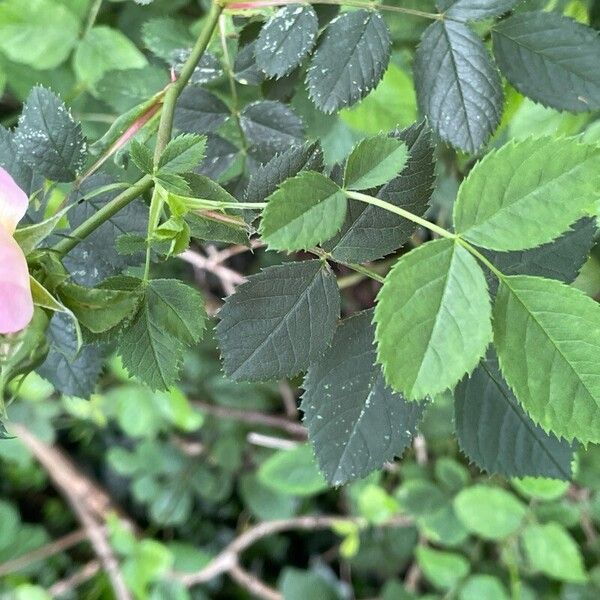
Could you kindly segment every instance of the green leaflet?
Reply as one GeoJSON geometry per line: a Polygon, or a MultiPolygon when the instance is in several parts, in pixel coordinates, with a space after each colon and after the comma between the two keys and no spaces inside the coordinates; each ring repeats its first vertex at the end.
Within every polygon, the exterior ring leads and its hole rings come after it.
{"type": "Polygon", "coordinates": [[[148,64],[146,59],[129,38],[119,31],[103,25],[93,27],[78,44],[74,57],[73,65],[79,81],[84,82],[92,91],[105,74],[111,71],[142,68],[148,64]]]}
{"type": "Polygon", "coordinates": [[[499,289],[494,310],[494,339],[503,375],[526,411],[542,428],[568,440],[576,438],[584,443],[600,441],[600,365],[598,359],[600,348],[600,306],[578,290],[553,280],[527,276],[510,276],[504,278],[499,289]]]}
{"type": "Polygon", "coordinates": [[[65,104],[52,91],[40,86],[33,88],[27,98],[14,139],[20,155],[24,161],[37,172],[52,180],[63,182],[73,181],[84,162],[86,154],[86,145],[80,124],[75,122],[65,104]]]}
{"type": "Polygon", "coordinates": [[[312,496],[327,489],[328,485],[319,471],[316,465],[312,449],[309,445],[303,445],[290,450],[279,451],[262,464],[258,472],[258,480],[269,488],[279,493],[296,496],[312,496]]]}
{"type": "Polygon", "coordinates": [[[192,170],[198,167],[204,158],[206,145],[206,136],[200,136],[196,134],[183,134],[171,140],[160,157],[158,168],[162,173],[166,172],[175,174],[184,173],[192,170]]]}
{"type": "Polygon", "coordinates": [[[0,5],[0,50],[13,61],[26,64],[37,69],[52,69],[57,67],[67,58],[77,41],[80,25],[76,16],[64,6],[51,0],[29,0],[25,3],[20,0],[7,0],[0,5]]]}
{"type": "Polygon", "coordinates": [[[572,474],[573,447],[565,441],[544,431],[532,421],[522,408],[500,373],[496,355],[491,350],[471,375],[460,382],[454,391],[455,431],[460,447],[467,457],[481,469],[491,474],[500,474],[511,477],[533,476],[569,480],[572,474]]]}
{"type": "Polygon", "coordinates": [[[345,217],[347,206],[346,196],[338,186],[328,178],[316,172],[306,171],[284,182],[267,200],[268,204],[264,210],[260,228],[261,235],[271,249],[292,251],[306,249],[332,238],[340,230],[345,217]]]}
{"type": "Polygon", "coordinates": [[[394,137],[388,137],[385,133],[362,140],[354,149],[348,158],[344,176],[344,185],[347,189],[356,190],[363,190],[379,186],[398,176],[405,166],[409,156],[406,144],[394,137]]]}
{"type": "Polygon", "coordinates": [[[379,12],[368,10],[356,10],[339,15],[329,23],[312,58],[306,79],[310,98],[321,111],[331,113],[345,106],[352,105],[367,95],[381,80],[389,62],[391,47],[391,42],[387,25],[379,12]]]}
{"type": "Polygon", "coordinates": [[[249,277],[247,282],[238,287],[235,294],[229,296],[219,314],[221,320],[217,327],[217,336],[223,356],[225,374],[236,380],[265,380],[294,375],[308,368],[311,363],[318,360],[331,341],[340,311],[340,299],[335,278],[329,268],[318,260],[291,262],[267,268],[255,275],[249,277]]]}
{"type": "Polygon", "coordinates": [[[490,302],[484,275],[474,258],[457,241],[443,239],[425,244],[400,258],[388,275],[379,295],[375,314],[378,360],[383,366],[386,379],[391,386],[413,400],[436,394],[454,386],[465,373],[470,373],[478,363],[492,337],[490,302]]]}
{"type": "Polygon", "coordinates": [[[296,4],[280,8],[263,27],[256,43],[255,53],[257,66],[269,76],[279,78],[288,73],[296,67],[310,51],[315,43],[318,31],[318,20],[314,8],[309,5],[296,4]]]}
{"type": "Polygon", "coordinates": [[[494,54],[499,67],[508,80],[522,93],[547,106],[575,112],[587,111],[600,108],[600,72],[597,67],[600,61],[600,39],[594,30],[556,12],[536,11],[516,14],[496,25],[492,30],[494,54]]]}
{"type": "Polygon", "coordinates": [[[305,414],[304,420],[320,467],[330,484],[339,486],[353,479],[361,478],[402,454],[408,445],[423,414],[424,404],[407,402],[386,385],[380,367],[375,364],[376,352],[373,344],[374,330],[372,323],[373,311],[369,309],[344,320],[337,329],[331,344],[323,356],[311,365],[303,385],[305,389],[301,407],[305,414]]]}
{"type": "Polygon", "coordinates": [[[436,588],[443,590],[448,590],[454,588],[463,578],[467,576],[470,570],[470,565],[466,558],[460,554],[451,552],[445,552],[433,549],[426,546],[421,545],[416,548],[416,559],[418,564],[427,580],[431,582],[436,588]]]}
{"type": "Polygon", "coordinates": [[[501,79],[484,44],[476,33],[463,23],[448,19],[436,21],[427,28],[417,49],[414,67],[417,96],[422,112],[427,116],[432,127],[442,138],[458,148],[473,153],[486,142],[500,121],[503,104],[503,96],[501,79]]]}
{"type": "Polygon", "coordinates": [[[514,533],[520,526],[526,514],[526,507],[511,493],[502,489],[480,484],[462,490],[455,498],[453,503],[455,512],[460,520],[470,532],[485,539],[492,540],[502,539],[514,533]]]}
{"type": "Polygon", "coordinates": [[[206,315],[202,298],[196,290],[177,280],[160,279],[149,281],[144,290],[144,297],[138,311],[121,335],[119,342],[119,353],[126,369],[153,389],[165,390],[176,382],[185,347],[197,342],[202,335],[205,327],[206,315]]]}
{"type": "Polygon", "coordinates": [[[453,19],[471,21],[480,20],[503,14],[512,8],[517,2],[517,0],[437,0],[436,4],[439,10],[444,12],[446,16],[453,19]]]}
{"type": "Polygon", "coordinates": [[[595,204],[600,196],[600,147],[583,144],[572,138],[564,139],[540,138],[511,143],[488,155],[476,165],[461,186],[454,208],[454,222],[457,233],[476,245],[495,250],[506,251],[531,248],[555,239],[587,212],[595,212],[595,204]]]}
{"type": "Polygon", "coordinates": [[[576,542],[566,530],[557,523],[552,522],[542,525],[531,524],[523,531],[521,538],[525,553],[530,564],[535,570],[543,573],[552,578],[560,580],[580,583],[587,579],[584,567],[583,559],[580,553],[576,542]]]}

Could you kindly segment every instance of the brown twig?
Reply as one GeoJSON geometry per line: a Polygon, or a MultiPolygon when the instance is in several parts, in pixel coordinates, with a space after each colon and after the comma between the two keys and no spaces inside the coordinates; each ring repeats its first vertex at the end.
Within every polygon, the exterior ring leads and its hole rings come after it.
{"type": "MultiPolygon", "coordinates": [[[[175,574],[175,578],[188,587],[207,582],[220,575],[230,573],[232,569],[238,566],[240,556],[244,551],[263,538],[286,531],[295,530],[311,531],[335,528],[338,524],[351,523],[362,528],[368,525],[366,519],[328,515],[326,516],[303,516],[287,519],[264,522],[252,527],[237,537],[205,567],[196,573],[186,574],[175,574]]],[[[383,527],[403,526],[412,524],[412,518],[400,515],[376,526],[383,527]]]]}
{"type": "Polygon", "coordinates": [[[73,590],[93,577],[101,570],[101,564],[99,560],[92,560],[84,565],[83,567],[68,577],[53,584],[48,590],[49,595],[54,598],[62,595],[73,590]]]}
{"type": "Polygon", "coordinates": [[[248,572],[238,565],[234,565],[230,568],[229,573],[230,577],[241,587],[247,590],[255,596],[264,600],[283,600],[283,596],[279,592],[267,585],[255,576],[248,572]]]}
{"type": "Polygon", "coordinates": [[[131,596],[120,571],[119,564],[108,541],[104,528],[101,524],[112,510],[112,503],[108,495],[77,469],[73,462],[64,455],[58,448],[47,444],[38,438],[21,424],[12,424],[12,430],[33,454],[68,501],[86,531],[89,540],[100,562],[110,581],[117,600],[131,600],[131,596]]]}
{"type": "Polygon", "coordinates": [[[286,418],[267,414],[261,412],[244,410],[213,405],[199,400],[193,400],[192,405],[202,411],[216,417],[240,421],[250,425],[261,425],[278,429],[284,431],[290,435],[301,439],[305,439],[307,435],[305,427],[301,424],[286,418]]]}
{"type": "Polygon", "coordinates": [[[0,566],[0,577],[20,570],[33,563],[43,560],[68,549],[88,539],[84,529],[79,529],[30,552],[6,562],[0,566]]]}

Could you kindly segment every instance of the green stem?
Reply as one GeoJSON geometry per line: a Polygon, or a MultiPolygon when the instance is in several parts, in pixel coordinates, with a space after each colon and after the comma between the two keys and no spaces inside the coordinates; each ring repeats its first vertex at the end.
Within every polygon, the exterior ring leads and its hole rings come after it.
{"type": "MultiPolygon", "coordinates": [[[[173,118],[177,99],[189,81],[212,36],[223,8],[220,4],[213,3],[208,15],[203,29],[182,69],[178,79],[170,85],[165,95],[163,105],[157,138],[155,157],[159,158],[169,141],[172,132],[173,118]]],[[[62,239],[52,249],[62,257],[69,252],[81,241],[141,194],[153,186],[152,176],[146,175],[137,182],[104,206],[97,212],[73,231],[70,237],[62,239]]]]}
{"type": "Polygon", "coordinates": [[[356,200],[373,205],[398,215],[426,228],[442,237],[450,239],[457,239],[457,235],[412,213],[381,199],[358,192],[343,190],[347,197],[356,200]]]}
{"type": "Polygon", "coordinates": [[[103,0],[94,0],[89,9],[82,37],[85,37],[93,27],[101,7],[103,0]]]}
{"type": "Polygon", "coordinates": [[[147,239],[144,275],[143,279],[146,283],[149,278],[151,258],[151,243],[154,232],[159,225],[164,201],[163,196],[155,185],[153,192],[149,213],[148,230],[147,228],[148,235],[147,239]]]}
{"type": "Polygon", "coordinates": [[[371,269],[362,265],[355,263],[341,263],[343,264],[356,272],[372,279],[380,283],[385,283],[385,277],[371,269]]]}
{"type": "Polygon", "coordinates": [[[176,101],[192,76],[209,43],[224,7],[218,3],[213,2],[201,32],[176,81],[171,84],[165,94],[155,150],[154,158],[156,164],[171,138],[176,101]]]}
{"type": "Polygon", "coordinates": [[[504,281],[505,275],[499,270],[480,252],[468,242],[459,236],[457,236],[456,241],[466,249],[483,264],[497,277],[499,281],[504,281]]]}
{"type": "Polygon", "coordinates": [[[133,185],[106,204],[72,232],[70,237],[65,237],[53,247],[53,250],[61,256],[63,256],[70,252],[76,245],[93,232],[109,219],[152,186],[152,176],[146,175],[133,185]]]}

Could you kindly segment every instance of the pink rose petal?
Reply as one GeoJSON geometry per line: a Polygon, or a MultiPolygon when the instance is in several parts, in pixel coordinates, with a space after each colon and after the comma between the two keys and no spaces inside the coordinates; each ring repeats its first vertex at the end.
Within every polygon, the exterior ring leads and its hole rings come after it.
{"type": "Polygon", "coordinates": [[[0,334],[14,333],[23,329],[29,324],[33,316],[34,308],[29,279],[28,266],[23,252],[11,234],[0,226],[0,334]]]}
{"type": "Polygon", "coordinates": [[[18,223],[26,213],[29,201],[28,197],[25,193],[16,183],[9,173],[0,166],[0,227],[4,228],[8,233],[12,234],[15,230],[18,223]]]}

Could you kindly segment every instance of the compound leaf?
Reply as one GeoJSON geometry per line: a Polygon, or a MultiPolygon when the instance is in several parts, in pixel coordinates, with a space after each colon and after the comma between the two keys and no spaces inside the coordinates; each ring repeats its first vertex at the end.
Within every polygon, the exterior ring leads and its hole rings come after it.
{"type": "Polygon", "coordinates": [[[374,329],[372,324],[373,310],[362,312],[343,321],[336,331],[331,346],[322,357],[310,367],[304,382],[305,391],[301,407],[305,414],[305,422],[320,467],[331,485],[342,485],[351,480],[364,477],[401,454],[410,442],[423,413],[423,403],[407,403],[401,395],[393,392],[385,383],[380,367],[375,364],[374,329]]]}
{"type": "Polygon", "coordinates": [[[410,400],[417,400],[455,386],[465,373],[470,373],[478,363],[492,337],[490,303],[484,274],[473,257],[458,243],[452,240],[444,239],[424,244],[400,258],[389,273],[379,295],[375,313],[378,360],[382,365],[387,382],[410,400]]]}
{"type": "MultiPolygon", "coordinates": [[[[340,233],[324,247],[329,251],[334,259],[341,262],[360,263],[378,259],[392,252],[409,240],[417,227],[413,222],[374,206],[359,202],[350,202],[345,222],[340,233]]],[[[376,196],[404,209],[422,217],[428,207],[435,179],[433,150],[430,130],[424,121],[391,134],[396,138],[406,143],[409,153],[409,157],[406,166],[399,175],[380,189],[376,196]]]]}
{"type": "Polygon", "coordinates": [[[267,268],[258,274],[249,277],[247,282],[238,287],[235,294],[227,298],[220,312],[220,320],[216,331],[223,357],[225,374],[236,380],[268,380],[296,374],[304,370],[321,356],[331,341],[340,311],[340,299],[335,278],[327,266],[318,260],[300,261],[267,268]]]}

